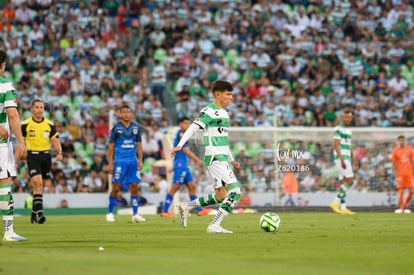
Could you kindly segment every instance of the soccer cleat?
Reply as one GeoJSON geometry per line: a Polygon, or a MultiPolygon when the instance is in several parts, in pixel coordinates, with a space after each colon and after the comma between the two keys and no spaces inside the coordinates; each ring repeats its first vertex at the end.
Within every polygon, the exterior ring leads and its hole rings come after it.
{"type": "Polygon", "coordinates": [[[404,213],[407,214],[411,214],[411,210],[409,209],[404,209],[404,213]]]}
{"type": "Polygon", "coordinates": [[[202,208],[202,210],[197,213],[198,216],[202,216],[207,215],[213,210],[211,209],[202,208]]]}
{"type": "Polygon", "coordinates": [[[159,215],[162,217],[167,217],[174,218],[177,216],[169,212],[164,212],[159,215]]]}
{"type": "Polygon", "coordinates": [[[140,222],[145,221],[147,220],[143,217],[137,214],[133,216],[132,217],[132,221],[135,222],[140,222]]]}
{"type": "Polygon", "coordinates": [[[109,222],[115,222],[115,219],[113,213],[109,213],[107,214],[106,215],[106,221],[109,222]]]}
{"type": "Polygon", "coordinates": [[[335,213],[342,214],[338,204],[334,202],[330,204],[330,207],[335,213]]]}
{"type": "Polygon", "coordinates": [[[404,212],[403,210],[399,208],[400,209],[397,209],[393,212],[399,214],[400,214],[404,212]]]}
{"type": "Polygon", "coordinates": [[[28,240],[26,238],[19,235],[14,232],[10,232],[12,233],[5,233],[3,239],[3,241],[24,241],[28,240]]]}
{"type": "Polygon", "coordinates": [[[42,214],[35,214],[37,215],[32,215],[31,218],[31,223],[34,224],[44,224],[46,220],[46,217],[42,214]]]}
{"type": "Polygon", "coordinates": [[[183,203],[179,203],[178,205],[178,209],[180,220],[181,225],[185,228],[187,227],[187,221],[189,213],[189,211],[187,205],[183,203]]]}
{"type": "Polygon", "coordinates": [[[207,229],[207,233],[214,233],[229,234],[233,234],[233,231],[230,231],[225,229],[219,225],[211,224],[210,224],[207,229]]]}
{"type": "Polygon", "coordinates": [[[356,213],[352,211],[347,208],[346,208],[342,210],[341,209],[341,214],[346,215],[352,215],[356,213]]]}

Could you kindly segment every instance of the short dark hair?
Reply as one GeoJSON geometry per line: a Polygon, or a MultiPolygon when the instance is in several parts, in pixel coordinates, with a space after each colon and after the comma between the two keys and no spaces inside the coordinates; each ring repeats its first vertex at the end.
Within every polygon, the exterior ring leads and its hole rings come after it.
{"type": "Polygon", "coordinates": [[[405,136],[404,135],[400,135],[400,137],[399,135],[397,139],[405,139],[405,136]]]}
{"type": "Polygon", "coordinates": [[[131,110],[130,106],[126,104],[123,104],[120,109],[120,110],[127,109],[131,110]]]}
{"type": "Polygon", "coordinates": [[[33,107],[35,103],[39,102],[43,104],[45,103],[40,99],[34,99],[31,103],[31,107],[33,107]]]}
{"type": "Polygon", "coordinates": [[[213,93],[217,91],[233,91],[233,87],[232,84],[226,81],[221,80],[217,80],[212,83],[212,91],[213,93]]]}
{"type": "Polygon", "coordinates": [[[186,121],[190,121],[190,118],[186,116],[179,118],[178,122],[180,123],[186,121]]]}
{"type": "Polygon", "coordinates": [[[0,49],[0,64],[2,64],[7,61],[7,52],[5,51],[0,49]]]}

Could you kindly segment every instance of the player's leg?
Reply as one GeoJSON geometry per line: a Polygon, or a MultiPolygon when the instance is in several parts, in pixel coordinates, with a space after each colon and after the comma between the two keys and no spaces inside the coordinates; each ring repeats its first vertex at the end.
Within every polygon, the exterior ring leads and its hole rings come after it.
{"type": "MultiPolygon", "coordinates": [[[[184,181],[187,187],[190,199],[190,201],[194,201],[198,199],[197,195],[196,194],[196,186],[195,186],[192,174],[189,168],[187,168],[187,172],[186,174],[185,181],[184,181]]],[[[198,216],[206,215],[208,214],[210,210],[204,209],[200,207],[196,207],[195,210],[196,211],[198,216]]]]}
{"type": "Polygon", "coordinates": [[[166,194],[165,199],[163,203],[163,207],[161,215],[163,217],[174,217],[174,213],[173,215],[170,211],[169,213],[169,209],[173,200],[173,197],[178,190],[179,190],[180,186],[173,181],[173,182],[171,185],[169,192],[166,194]]]}
{"type": "MultiPolygon", "coordinates": [[[[207,230],[208,233],[234,233],[221,227],[221,223],[227,215],[231,213],[234,207],[240,199],[241,195],[241,191],[240,186],[230,166],[227,162],[216,162],[218,163],[213,162],[214,169],[212,170],[215,174],[215,178],[221,179],[221,184],[226,183],[225,184],[226,196],[222,202],[213,220],[208,227],[207,230]]],[[[217,184],[220,184],[219,181],[216,181],[216,190],[221,188],[217,188],[217,184]]]]}
{"type": "Polygon", "coordinates": [[[203,207],[220,203],[224,200],[227,194],[226,190],[224,188],[220,189],[220,187],[223,187],[223,182],[220,178],[215,175],[219,172],[217,172],[217,165],[212,165],[215,163],[214,161],[211,165],[207,167],[207,172],[209,173],[210,177],[210,182],[214,188],[215,189],[215,193],[214,194],[210,194],[203,196],[201,196],[194,200],[191,200],[188,204],[188,208],[191,209],[199,207],[203,207]]]}
{"type": "Polygon", "coordinates": [[[344,182],[341,186],[338,195],[339,200],[340,198],[340,206],[341,214],[355,214],[353,211],[349,210],[346,206],[346,200],[347,192],[350,186],[352,186],[353,182],[353,178],[346,178],[345,177],[344,182]]]}
{"type": "Polygon", "coordinates": [[[355,213],[346,208],[346,200],[347,192],[350,186],[352,186],[353,182],[353,174],[351,162],[349,160],[345,160],[346,165],[346,169],[342,168],[340,160],[335,160],[335,164],[338,170],[338,178],[341,182],[340,188],[339,191],[334,199],[334,200],[330,205],[331,209],[336,213],[341,214],[353,214],[355,213]]]}
{"type": "Polygon", "coordinates": [[[240,199],[241,195],[241,190],[237,182],[226,186],[227,191],[227,195],[221,204],[213,220],[208,227],[207,230],[208,233],[233,233],[233,232],[225,229],[220,226],[225,217],[229,215],[232,211],[235,206],[240,199]]]}
{"type": "Polygon", "coordinates": [[[13,228],[14,218],[14,204],[13,197],[11,191],[11,176],[9,171],[10,166],[14,164],[14,156],[12,162],[10,162],[7,148],[0,148],[0,210],[2,217],[4,232],[3,241],[23,241],[27,239],[20,236],[15,233],[13,228]]]}
{"type": "Polygon", "coordinates": [[[131,183],[129,184],[130,194],[130,198],[132,209],[132,222],[137,222],[143,221],[147,220],[138,214],[139,200],[139,188],[138,183],[141,182],[140,175],[136,161],[133,161],[128,164],[127,174],[126,179],[125,179],[127,183],[131,183]]]}
{"type": "Polygon", "coordinates": [[[404,212],[404,195],[405,191],[404,184],[403,186],[404,181],[403,177],[399,176],[397,176],[396,179],[396,185],[398,192],[398,204],[399,208],[395,210],[395,213],[399,214],[404,212]]]}
{"type": "Polygon", "coordinates": [[[116,203],[116,198],[117,194],[121,191],[121,184],[123,183],[126,176],[126,166],[122,163],[118,161],[114,162],[114,170],[112,176],[112,188],[109,193],[109,199],[107,212],[106,217],[106,221],[109,222],[113,222],[115,221],[114,214],[114,210],[116,203]]]}
{"type": "Polygon", "coordinates": [[[183,168],[177,168],[174,170],[172,182],[169,192],[166,194],[165,199],[163,203],[163,208],[161,214],[162,217],[174,217],[175,215],[170,212],[169,211],[171,204],[172,203],[174,194],[179,190],[182,185],[184,185],[184,182],[187,170],[183,168]]]}
{"type": "Polygon", "coordinates": [[[411,210],[407,209],[407,206],[411,200],[413,193],[414,188],[412,183],[413,179],[411,175],[409,176],[404,177],[404,182],[402,183],[405,190],[406,188],[408,192],[408,193],[407,197],[403,201],[403,211],[408,214],[411,213],[411,210]]]}
{"type": "Polygon", "coordinates": [[[39,224],[43,224],[46,220],[46,219],[43,213],[43,188],[44,184],[43,179],[47,177],[50,173],[51,164],[50,155],[45,155],[33,154],[29,153],[27,158],[30,177],[30,180],[33,186],[33,201],[31,217],[31,223],[39,224]],[[49,170],[45,169],[49,168],[49,170]]]}
{"type": "Polygon", "coordinates": [[[112,188],[109,194],[108,209],[107,208],[106,221],[109,222],[113,222],[115,221],[114,214],[114,210],[116,203],[116,199],[117,193],[121,191],[121,183],[117,182],[113,182],[112,184],[112,188]]]}
{"type": "MultiPolygon", "coordinates": [[[[186,186],[187,186],[189,196],[190,200],[190,201],[194,201],[198,199],[198,197],[196,194],[196,187],[193,181],[189,181],[191,182],[187,182],[186,186]]],[[[198,216],[200,216],[208,214],[208,212],[207,210],[200,207],[196,207],[195,210],[196,211],[198,216]]]]}

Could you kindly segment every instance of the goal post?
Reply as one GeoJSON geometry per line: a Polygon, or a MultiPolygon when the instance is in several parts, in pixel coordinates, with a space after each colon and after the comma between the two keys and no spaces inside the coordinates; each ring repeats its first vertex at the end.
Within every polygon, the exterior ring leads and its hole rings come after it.
{"type": "MultiPolygon", "coordinates": [[[[229,131],[231,147],[237,161],[238,160],[240,149],[247,151],[249,165],[242,167],[243,173],[238,172],[239,180],[251,193],[260,194],[263,199],[265,195],[273,194],[275,199],[269,203],[275,206],[286,205],[288,198],[282,185],[283,180],[287,172],[293,172],[297,180],[298,188],[298,195],[294,195],[292,204],[299,205],[309,203],[324,205],[326,202],[312,200],[307,202],[309,196],[314,197],[319,194],[332,198],[332,193],[336,192],[339,187],[336,168],[333,159],[333,141],[334,127],[254,127],[232,127],[229,131]],[[287,164],[285,159],[289,156],[293,163],[287,164]],[[260,186],[262,177],[266,187],[260,186]]],[[[352,148],[358,160],[354,168],[355,182],[350,191],[359,194],[370,194],[379,193],[386,194],[387,199],[382,199],[380,204],[395,205],[395,179],[391,170],[392,164],[389,159],[392,148],[396,146],[396,140],[399,135],[406,135],[406,144],[414,145],[414,128],[380,128],[376,127],[364,128],[352,128],[352,148]]],[[[355,205],[367,203],[360,201],[355,201],[355,205]]]]}

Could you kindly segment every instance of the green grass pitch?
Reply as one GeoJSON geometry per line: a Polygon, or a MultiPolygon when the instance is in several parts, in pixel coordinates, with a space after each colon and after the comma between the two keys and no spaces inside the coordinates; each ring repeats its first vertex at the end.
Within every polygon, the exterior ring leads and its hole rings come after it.
{"type": "Polygon", "coordinates": [[[360,213],[350,216],[342,216],[331,213],[297,213],[281,212],[281,229],[276,233],[266,233],[260,229],[258,223],[261,213],[228,216],[223,223],[224,228],[235,231],[235,234],[206,234],[206,228],[213,216],[198,217],[193,215],[189,220],[188,228],[181,228],[178,219],[164,218],[154,215],[147,215],[147,221],[138,224],[130,222],[130,216],[116,216],[117,222],[107,223],[104,215],[81,215],[49,216],[46,225],[31,225],[27,216],[15,217],[15,231],[29,239],[25,242],[15,243],[0,243],[1,264],[0,274],[56,274],[60,275],[73,274],[193,274],[335,274],[414,274],[414,228],[413,215],[386,213],[360,213]],[[100,246],[104,247],[103,251],[97,250],[100,246]]]}

